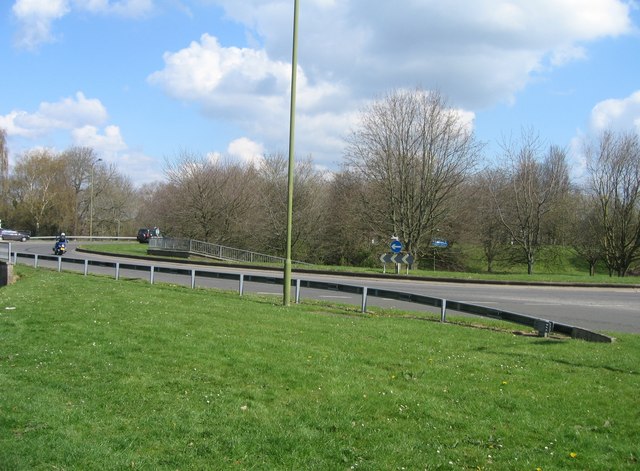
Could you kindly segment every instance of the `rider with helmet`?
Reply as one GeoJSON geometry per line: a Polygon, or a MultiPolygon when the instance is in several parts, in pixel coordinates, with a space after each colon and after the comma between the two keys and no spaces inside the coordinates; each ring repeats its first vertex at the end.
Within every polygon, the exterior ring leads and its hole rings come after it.
{"type": "Polygon", "coordinates": [[[59,255],[63,255],[66,251],[66,245],[67,241],[66,238],[66,234],[62,231],[59,236],[56,238],[56,242],[53,248],[54,254],[59,255]]]}

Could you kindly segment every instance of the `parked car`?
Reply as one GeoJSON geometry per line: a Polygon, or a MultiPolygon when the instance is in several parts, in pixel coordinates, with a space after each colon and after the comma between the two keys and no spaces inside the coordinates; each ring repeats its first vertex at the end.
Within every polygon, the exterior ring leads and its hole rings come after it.
{"type": "Polygon", "coordinates": [[[26,241],[30,239],[30,231],[20,231],[9,229],[0,229],[0,240],[9,240],[26,241]]]}
{"type": "Polygon", "coordinates": [[[139,229],[137,236],[137,240],[141,243],[148,243],[150,238],[154,238],[161,237],[159,228],[155,227],[153,228],[143,228],[139,229]]]}
{"type": "Polygon", "coordinates": [[[137,234],[137,240],[141,243],[148,243],[152,235],[151,234],[151,230],[147,228],[140,228],[137,234]]]}

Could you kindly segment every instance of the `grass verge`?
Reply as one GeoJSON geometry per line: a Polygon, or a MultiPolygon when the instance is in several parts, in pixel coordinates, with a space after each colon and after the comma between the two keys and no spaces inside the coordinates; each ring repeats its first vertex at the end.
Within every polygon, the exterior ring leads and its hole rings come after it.
{"type": "Polygon", "coordinates": [[[229,293],[49,271],[16,266],[19,282],[0,289],[0,457],[1,469],[183,469],[312,469],[498,469],[637,469],[639,455],[640,336],[619,334],[615,344],[595,344],[570,340],[544,339],[396,317],[367,316],[315,304],[285,308],[266,298],[241,298],[229,293]]]}

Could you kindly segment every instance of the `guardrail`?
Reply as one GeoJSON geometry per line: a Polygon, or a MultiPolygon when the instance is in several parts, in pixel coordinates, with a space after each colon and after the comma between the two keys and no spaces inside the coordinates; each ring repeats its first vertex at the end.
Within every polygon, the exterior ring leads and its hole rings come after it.
{"type": "MultiPolygon", "coordinates": [[[[149,241],[149,250],[154,251],[181,252],[213,258],[220,260],[231,261],[254,263],[265,263],[284,264],[285,260],[284,258],[236,248],[191,239],[187,239],[160,237],[152,237],[149,241]]],[[[297,261],[291,261],[296,265],[310,265],[308,263],[297,261]]]]}
{"type": "MultiPolygon", "coordinates": [[[[337,283],[332,283],[294,278],[291,282],[295,292],[295,302],[300,304],[303,288],[335,291],[360,295],[361,299],[360,308],[363,313],[367,311],[367,305],[369,297],[387,298],[420,305],[439,308],[441,322],[446,322],[447,310],[506,321],[530,327],[537,331],[539,336],[547,336],[554,332],[583,340],[609,343],[613,341],[611,337],[582,328],[522,314],[472,304],[398,291],[337,283]]],[[[199,278],[220,279],[238,281],[238,293],[242,297],[246,282],[274,284],[283,285],[283,277],[220,272],[187,268],[159,266],[72,258],[59,256],[11,252],[12,262],[17,265],[19,259],[33,259],[33,266],[38,268],[40,261],[55,261],[58,272],[62,270],[64,263],[67,268],[74,265],[81,265],[85,276],[89,274],[90,267],[104,267],[114,269],[113,274],[116,280],[120,279],[121,270],[141,271],[148,273],[149,282],[153,285],[156,275],[161,273],[186,276],[190,281],[191,288],[195,288],[199,278]]]]}
{"type": "Polygon", "coordinates": [[[12,247],[11,243],[1,243],[0,246],[0,261],[10,262],[11,258],[11,247],[12,247]]]}

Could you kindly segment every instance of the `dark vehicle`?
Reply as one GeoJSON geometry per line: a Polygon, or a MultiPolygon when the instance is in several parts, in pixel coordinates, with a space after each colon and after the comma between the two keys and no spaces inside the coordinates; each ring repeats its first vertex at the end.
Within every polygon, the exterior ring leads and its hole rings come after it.
{"type": "Polygon", "coordinates": [[[26,231],[19,231],[8,229],[0,229],[0,240],[15,240],[24,242],[30,239],[30,232],[26,231]]]}
{"type": "Polygon", "coordinates": [[[148,243],[151,238],[161,237],[159,228],[156,227],[152,228],[143,228],[139,229],[136,239],[141,243],[148,243]]]}
{"type": "Polygon", "coordinates": [[[141,243],[148,243],[150,238],[151,238],[151,233],[150,229],[144,228],[140,228],[137,235],[137,240],[141,243]]]}
{"type": "Polygon", "coordinates": [[[63,255],[66,251],[66,241],[60,240],[58,240],[54,246],[53,249],[54,254],[59,256],[63,255]]]}

